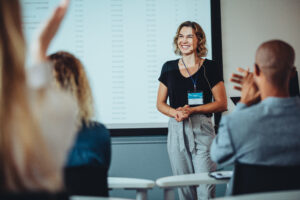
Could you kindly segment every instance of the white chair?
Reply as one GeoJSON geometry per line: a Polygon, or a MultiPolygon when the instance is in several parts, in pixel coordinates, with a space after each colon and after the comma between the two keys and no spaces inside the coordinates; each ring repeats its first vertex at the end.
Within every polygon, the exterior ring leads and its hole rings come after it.
{"type": "Polygon", "coordinates": [[[80,196],[72,196],[71,195],[70,200],[132,200],[130,199],[121,198],[105,197],[96,197],[80,196]]]}
{"type": "Polygon", "coordinates": [[[281,191],[262,193],[258,193],[241,195],[231,196],[219,198],[213,199],[216,200],[270,200],[299,200],[300,198],[300,190],[292,190],[290,191],[281,191]]]}
{"type": "Polygon", "coordinates": [[[147,200],[147,191],[155,186],[155,182],[151,180],[145,179],[130,178],[116,177],[108,177],[108,188],[111,189],[119,189],[132,190],[136,190],[136,200],[147,200]]]}
{"type": "MultiPolygon", "coordinates": [[[[201,184],[224,184],[228,183],[229,179],[224,179],[218,180],[209,176],[209,173],[204,173],[190,174],[182,175],[172,176],[160,178],[156,180],[156,185],[164,189],[164,199],[167,200],[171,200],[175,199],[174,192],[174,188],[179,187],[193,186],[197,186],[201,184]]],[[[230,171],[224,171],[223,172],[227,173],[230,171]]]]}

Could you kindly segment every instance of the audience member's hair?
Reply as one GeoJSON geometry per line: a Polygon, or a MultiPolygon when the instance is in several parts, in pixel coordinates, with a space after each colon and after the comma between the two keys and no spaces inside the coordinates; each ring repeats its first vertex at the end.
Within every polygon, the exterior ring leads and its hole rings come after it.
{"type": "Polygon", "coordinates": [[[206,41],[206,37],[204,32],[200,25],[198,23],[190,21],[186,21],[179,25],[175,36],[173,42],[174,49],[175,54],[180,55],[181,55],[181,52],[179,48],[178,47],[178,43],[177,45],[179,35],[182,28],[185,27],[189,27],[193,29],[198,41],[197,46],[197,55],[200,57],[205,57],[207,54],[206,41]]]}
{"type": "Polygon", "coordinates": [[[24,66],[25,60],[25,44],[22,30],[20,6],[18,0],[0,0],[0,107],[0,190],[6,192],[19,192],[31,190],[55,191],[62,186],[61,179],[53,173],[53,163],[47,150],[42,136],[41,136],[39,127],[33,116],[27,94],[26,78],[24,66]],[[41,177],[48,178],[47,180],[41,180],[41,177]]]}
{"type": "Polygon", "coordinates": [[[49,56],[49,59],[53,62],[54,66],[54,76],[59,86],[64,89],[71,92],[78,102],[79,110],[79,119],[88,125],[89,125],[90,121],[93,116],[93,99],[91,90],[88,79],[83,66],[79,59],[78,59],[73,55],[67,52],[60,51],[49,56]]]}
{"type": "Polygon", "coordinates": [[[286,87],[289,81],[289,77],[294,67],[295,54],[294,49],[290,45],[283,41],[277,40],[271,40],[261,44],[257,51],[256,56],[256,64],[261,70],[264,74],[269,82],[279,88],[286,87]]]}

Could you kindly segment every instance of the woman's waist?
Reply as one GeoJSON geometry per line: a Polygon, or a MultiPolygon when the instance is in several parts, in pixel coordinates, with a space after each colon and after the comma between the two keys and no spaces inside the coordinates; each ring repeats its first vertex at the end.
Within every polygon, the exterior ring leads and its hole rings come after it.
{"type": "MultiPolygon", "coordinates": [[[[193,114],[192,114],[187,118],[184,120],[189,120],[189,119],[193,121],[196,120],[208,119],[211,120],[212,113],[205,114],[201,113],[195,113],[193,114]]],[[[168,119],[171,121],[177,122],[175,118],[171,117],[168,119]]]]}

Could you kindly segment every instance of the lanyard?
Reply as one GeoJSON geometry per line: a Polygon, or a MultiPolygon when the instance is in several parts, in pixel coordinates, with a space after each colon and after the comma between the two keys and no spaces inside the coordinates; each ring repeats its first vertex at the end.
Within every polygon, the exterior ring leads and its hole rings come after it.
{"type": "Polygon", "coordinates": [[[182,58],[181,60],[185,68],[189,75],[189,79],[190,77],[192,81],[194,86],[194,90],[196,91],[196,85],[197,79],[194,80],[187,68],[182,58]]]}

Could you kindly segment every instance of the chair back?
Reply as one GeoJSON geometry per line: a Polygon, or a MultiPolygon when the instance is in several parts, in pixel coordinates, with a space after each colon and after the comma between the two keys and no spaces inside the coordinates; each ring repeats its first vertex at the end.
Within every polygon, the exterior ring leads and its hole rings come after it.
{"type": "Polygon", "coordinates": [[[99,166],[86,166],[70,167],[66,167],[64,171],[64,180],[66,189],[69,195],[96,196],[108,197],[108,192],[107,173],[108,169],[106,167],[97,165],[99,166]]]}
{"type": "Polygon", "coordinates": [[[233,188],[232,195],[242,194],[274,191],[285,190],[293,190],[300,189],[300,166],[271,166],[257,165],[237,163],[235,165],[233,180],[233,188]]]}

